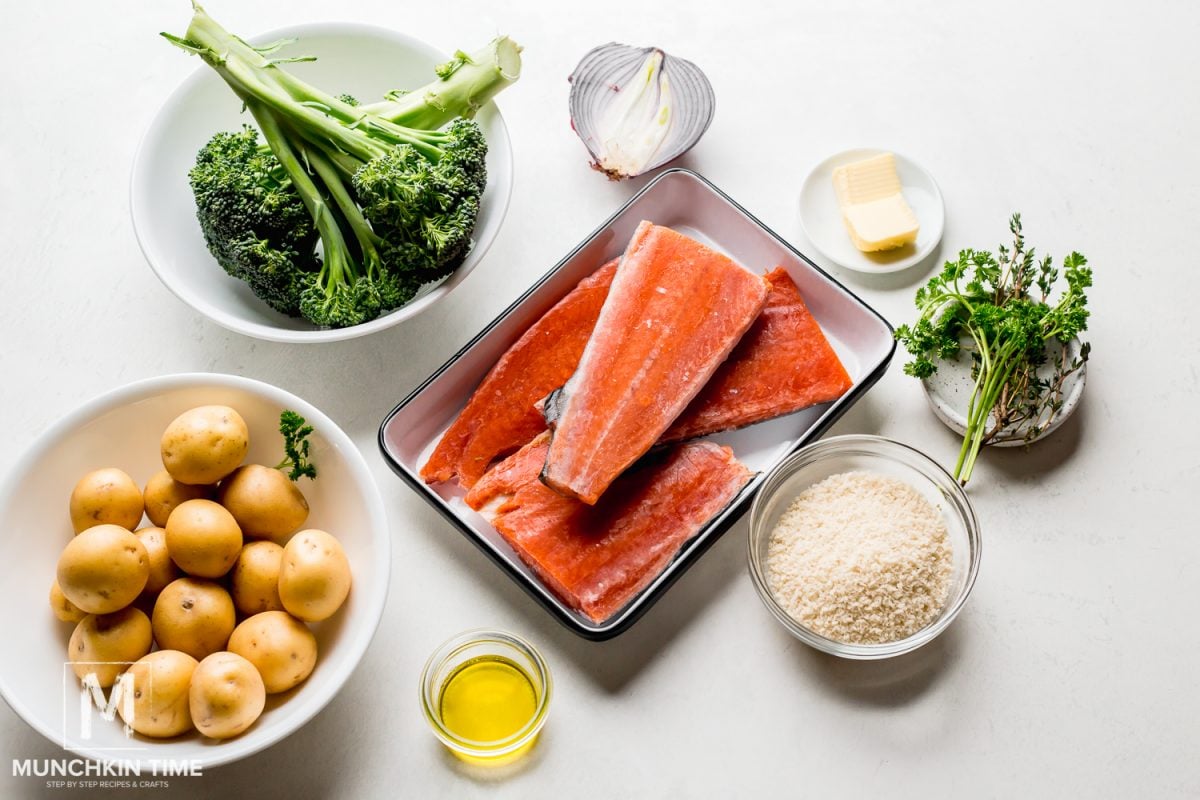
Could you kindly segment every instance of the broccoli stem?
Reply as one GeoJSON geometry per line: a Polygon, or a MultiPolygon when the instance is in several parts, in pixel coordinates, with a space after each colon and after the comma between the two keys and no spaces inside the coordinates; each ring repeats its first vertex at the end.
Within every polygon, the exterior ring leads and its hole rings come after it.
{"type": "Polygon", "coordinates": [[[335,165],[318,149],[306,149],[304,153],[305,157],[327,188],[335,204],[342,214],[344,220],[358,243],[364,264],[364,273],[371,278],[377,278],[382,268],[378,248],[378,239],[342,181],[342,176],[335,165]]]}
{"type": "Polygon", "coordinates": [[[323,240],[328,236],[330,241],[337,241],[340,236],[340,231],[320,191],[301,162],[284,131],[272,114],[264,108],[257,99],[242,95],[243,101],[262,131],[264,138],[296,189],[313,219],[323,240]]]}
{"type": "Polygon", "coordinates": [[[465,57],[460,56],[446,66],[457,64],[449,75],[410,92],[392,93],[387,100],[358,107],[359,112],[373,114],[401,126],[431,130],[439,128],[459,116],[470,118],[499,92],[519,78],[521,69],[520,46],[506,36],[500,36],[478,51],[465,57]]]}
{"type": "Polygon", "coordinates": [[[340,226],[335,215],[295,152],[283,129],[273,115],[254,98],[242,96],[247,108],[254,117],[269,145],[290,178],[313,219],[322,243],[323,257],[318,282],[329,294],[331,287],[339,283],[347,283],[355,275],[353,262],[340,226]]]}
{"type": "Polygon", "coordinates": [[[319,145],[323,137],[345,152],[365,162],[386,153],[389,144],[410,144],[426,157],[435,161],[443,155],[440,145],[448,140],[447,135],[436,131],[422,131],[398,125],[369,114],[294,77],[239,38],[228,32],[211,18],[200,6],[194,4],[194,14],[187,31],[185,42],[171,41],[195,52],[207,61],[238,94],[253,96],[275,113],[290,121],[300,135],[319,145]]]}
{"type": "MultiPolygon", "coordinates": [[[[243,100],[254,98],[262,107],[288,121],[293,128],[316,144],[321,140],[312,138],[318,133],[348,153],[364,161],[380,156],[387,148],[373,141],[366,135],[356,134],[321,111],[299,103],[279,85],[278,78],[281,72],[270,65],[261,55],[232,35],[227,34],[198,9],[188,32],[189,41],[200,47],[199,53],[243,100]],[[212,24],[223,36],[210,33],[204,21],[212,24]]],[[[255,115],[256,119],[263,117],[261,113],[255,115]]]]}

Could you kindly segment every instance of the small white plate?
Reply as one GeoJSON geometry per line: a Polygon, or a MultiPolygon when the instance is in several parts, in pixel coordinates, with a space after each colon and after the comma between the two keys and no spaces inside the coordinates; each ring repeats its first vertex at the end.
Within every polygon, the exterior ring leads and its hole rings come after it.
{"type": "Polygon", "coordinates": [[[821,254],[838,265],[855,271],[878,274],[896,272],[920,263],[940,241],[944,228],[944,205],[941,193],[934,179],[923,167],[901,154],[893,152],[903,194],[919,221],[920,229],[915,243],[893,250],[874,253],[864,253],[855,247],[845,228],[833,186],[833,171],[838,167],[888,151],[880,148],[858,148],[841,152],[826,159],[813,168],[802,184],[800,195],[800,220],[806,236],[821,254]]]}
{"type": "MultiPolygon", "coordinates": [[[[938,371],[922,381],[931,409],[945,425],[961,435],[966,434],[967,409],[974,383],[972,376],[973,362],[970,349],[964,347],[954,360],[938,360],[938,371]]],[[[1018,426],[1010,431],[1006,431],[989,445],[997,447],[1018,447],[1035,442],[1049,435],[1062,425],[1078,406],[1086,381],[1086,362],[1080,369],[1066,378],[1063,385],[1062,407],[1047,427],[1037,435],[1026,441],[1025,433],[1029,426],[1018,426]]],[[[1061,357],[1064,348],[1056,339],[1047,344],[1047,363],[1038,370],[1039,377],[1050,378],[1053,374],[1055,361],[1061,357]]],[[[1077,359],[1081,351],[1081,342],[1077,338],[1066,344],[1067,359],[1077,359]]],[[[989,429],[995,426],[995,421],[989,418],[989,429]]]]}
{"type": "MultiPolygon", "coordinates": [[[[488,141],[488,181],[477,220],[472,251],[454,273],[401,308],[364,324],[340,329],[320,329],[305,320],[280,314],[255,297],[244,283],[227,275],[207,250],[198,222],[187,175],[199,150],[216,131],[239,129],[254,120],[241,111],[241,102],[211,68],[180,50],[178,58],[191,58],[198,68],[169,97],[147,130],[135,156],[130,186],[130,205],[136,237],[148,262],[163,284],[186,304],[224,327],[257,338],[286,342],[317,342],[349,339],[388,328],[423,311],[450,292],[481,261],[498,232],[508,207],[512,185],[512,153],[506,126],[494,102],[486,104],[475,117],[488,141]]],[[[432,46],[400,33],[372,26],[343,23],[297,25],[251,38],[257,44],[290,38],[298,39],[284,55],[313,55],[318,61],[288,65],[296,75],[333,93],[347,92],[366,102],[379,98],[390,89],[419,87],[434,79],[433,67],[447,59],[432,46]]]]}

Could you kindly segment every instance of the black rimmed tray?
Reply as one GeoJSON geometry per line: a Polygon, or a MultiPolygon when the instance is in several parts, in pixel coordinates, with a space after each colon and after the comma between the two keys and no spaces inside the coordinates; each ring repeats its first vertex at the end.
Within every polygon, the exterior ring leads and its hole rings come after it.
{"type": "Polygon", "coordinates": [[[379,430],[379,446],[390,467],[557,619],[581,637],[606,640],[626,631],[745,511],[767,472],[786,456],[819,437],[884,374],[895,350],[892,328],[883,317],[700,175],[685,169],[671,169],[660,174],[583,241],[387,415],[379,430]],[[662,573],[622,609],[603,623],[595,623],[554,596],[486,520],[463,503],[464,491],[453,482],[426,486],[418,470],[489,370],[523,332],[588,274],[622,252],[638,223],[644,219],[673,228],[723,252],[760,274],[780,265],[786,268],[853,380],[852,388],[838,400],[739,430],[707,437],[730,448],[756,475],[725,510],[709,521],[684,547],[662,573]]]}

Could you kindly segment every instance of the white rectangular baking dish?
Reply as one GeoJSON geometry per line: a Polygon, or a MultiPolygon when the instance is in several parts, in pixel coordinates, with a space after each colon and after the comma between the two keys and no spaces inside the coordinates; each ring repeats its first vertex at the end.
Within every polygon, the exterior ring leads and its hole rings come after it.
{"type": "Polygon", "coordinates": [[[745,510],[767,471],[790,453],[821,435],[883,375],[895,349],[892,329],[885,319],[702,177],[683,168],[664,171],[603,224],[393,410],[382,423],[379,435],[380,448],[390,467],[565,625],[586,638],[608,639],[626,630],[745,510]],[[613,617],[598,625],[563,603],[548,590],[485,519],[463,503],[464,491],[452,483],[429,486],[420,479],[418,470],[486,373],[523,332],[588,274],[622,252],[638,223],[644,219],[673,228],[723,252],[761,274],[780,264],[787,269],[854,382],[852,388],[839,400],[749,427],[708,437],[732,448],[737,458],[757,474],[732,503],[691,539],[661,575],[613,617]]]}

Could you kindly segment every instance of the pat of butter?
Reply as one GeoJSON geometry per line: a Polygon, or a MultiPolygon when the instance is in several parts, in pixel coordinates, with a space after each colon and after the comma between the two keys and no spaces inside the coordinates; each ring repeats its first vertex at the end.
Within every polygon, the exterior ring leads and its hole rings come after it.
{"type": "Polygon", "coordinates": [[[869,252],[893,249],[915,241],[919,228],[919,222],[902,194],[893,154],[884,153],[836,168],[833,173],[834,188],[847,230],[854,244],[860,251],[869,252]]]}

